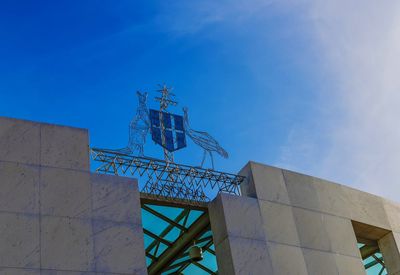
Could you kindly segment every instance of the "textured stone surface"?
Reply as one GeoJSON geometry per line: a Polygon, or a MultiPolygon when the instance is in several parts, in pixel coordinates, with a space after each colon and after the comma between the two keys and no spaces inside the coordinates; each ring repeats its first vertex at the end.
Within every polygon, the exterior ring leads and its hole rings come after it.
{"type": "Polygon", "coordinates": [[[217,261],[218,269],[219,274],[224,275],[228,275],[235,274],[235,272],[233,262],[234,260],[232,256],[230,244],[228,238],[227,238],[216,244],[215,243],[215,248],[217,261]]]}
{"type": "Polygon", "coordinates": [[[307,268],[308,274],[315,274],[334,275],[338,275],[338,270],[335,258],[335,254],[325,252],[316,250],[312,250],[303,248],[303,253],[307,268]]]}
{"type": "Polygon", "coordinates": [[[0,162],[0,211],[6,211],[24,213],[39,214],[39,168],[33,166],[10,162],[0,162]]]}
{"type": "Polygon", "coordinates": [[[249,162],[246,167],[240,172],[250,180],[241,186],[243,195],[257,198],[260,200],[267,200],[285,203],[287,204],[289,203],[289,199],[283,175],[282,170],[274,167],[267,166],[253,162],[249,162]]]}
{"type": "Polygon", "coordinates": [[[317,193],[318,198],[319,206],[318,210],[326,213],[338,216],[349,218],[351,217],[351,206],[350,199],[347,192],[345,187],[341,185],[326,181],[321,179],[313,178],[314,187],[317,193]]]}
{"type": "Polygon", "coordinates": [[[352,257],[340,255],[335,255],[335,258],[336,264],[338,268],[338,274],[341,275],[350,275],[348,274],[355,275],[365,275],[365,270],[361,259],[356,257],[352,257]]]}
{"type": "Polygon", "coordinates": [[[65,169],[51,168],[41,167],[41,214],[46,215],[72,217],[80,217],[89,218],[91,215],[91,191],[90,176],[88,172],[65,169]]]}
{"type": "Polygon", "coordinates": [[[400,249],[399,251],[400,243],[400,235],[396,233],[389,233],[382,238],[378,241],[379,247],[383,255],[384,260],[387,270],[389,274],[393,274],[399,272],[400,272],[400,249]]]}
{"type": "MultiPolygon", "coordinates": [[[[41,273],[41,275],[124,275],[126,274],[110,273],[101,273],[93,272],[75,271],[69,271],[51,270],[42,270],[41,273]]],[[[131,274],[134,275],[139,275],[137,274],[131,274]]]]}
{"type": "Polygon", "coordinates": [[[262,222],[258,200],[253,198],[236,196],[224,194],[220,194],[209,207],[210,219],[211,224],[215,241],[217,243],[229,236],[241,237],[245,238],[261,240],[265,240],[264,231],[262,226],[262,222]],[[220,218],[222,214],[224,218],[220,218]]]}
{"type": "Polygon", "coordinates": [[[0,266],[7,267],[17,267],[36,268],[40,266],[39,237],[39,220],[37,216],[32,215],[14,214],[0,213],[0,266]]]}
{"type": "Polygon", "coordinates": [[[104,273],[87,272],[83,272],[69,271],[51,270],[42,270],[41,273],[41,275],[108,275],[104,273]]]}
{"type": "Polygon", "coordinates": [[[241,238],[233,237],[228,237],[218,246],[216,248],[218,263],[221,273],[219,274],[235,274],[239,275],[244,274],[272,274],[272,267],[266,243],[263,241],[241,238]],[[233,265],[234,272],[231,270],[233,265]],[[225,255],[229,255],[228,257],[224,257],[225,255]]]}
{"type": "Polygon", "coordinates": [[[388,219],[390,225],[393,232],[394,231],[400,233],[400,204],[393,202],[389,201],[385,201],[384,204],[384,206],[388,219]]]}
{"type": "Polygon", "coordinates": [[[363,192],[350,188],[346,187],[345,189],[349,196],[350,207],[351,211],[351,219],[355,221],[364,223],[390,230],[390,225],[384,207],[383,203],[382,198],[378,197],[374,195],[363,192]]]}
{"type": "Polygon", "coordinates": [[[294,274],[301,275],[308,275],[306,266],[302,251],[300,247],[291,246],[272,243],[268,244],[272,262],[274,273],[278,275],[290,275],[294,274]]]}
{"type": "Polygon", "coordinates": [[[224,194],[220,194],[209,206],[210,220],[214,239],[219,270],[220,274],[270,274],[272,270],[269,254],[266,243],[264,231],[262,226],[260,210],[257,199],[246,197],[237,197],[224,194]]]}
{"type": "Polygon", "coordinates": [[[54,125],[43,124],[41,127],[41,164],[45,166],[85,170],[89,170],[89,154],[88,135],[87,130],[75,128],[58,126],[54,125]]]}
{"type": "Polygon", "coordinates": [[[44,274],[38,269],[17,268],[1,268],[0,266],[0,274],[5,275],[40,275],[44,274]]]}
{"type": "Polygon", "coordinates": [[[285,205],[270,202],[266,201],[259,201],[265,234],[266,238],[270,241],[286,244],[294,245],[299,246],[300,244],[292,209],[292,207],[285,205]]]}
{"type": "Polygon", "coordinates": [[[320,207],[317,190],[313,182],[313,178],[312,177],[285,170],[283,170],[284,177],[290,200],[291,205],[305,208],[314,210],[318,210],[320,207]]]}
{"type": "Polygon", "coordinates": [[[45,124],[41,124],[28,121],[0,117],[0,160],[37,165],[41,164],[45,166],[89,170],[89,159],[88,136],[87,130],[82,129],[45,124]]]}
{"type": "Polygon", "coordinates": [[[213,234],[213,241],[216,246],[226,238],[228,234],[227,227],[225,219],[225,215],[223,207],[222,198],[218,195],[208,206],[211,227],[213,234]]]}
{"type": "Polygon", "coordinates": [[[87,220],[55,217],[42,217],[41,250],[42,268],[78,271],[94,271],[93,243],[91,222],[87,220]]]}
{"type": "Polygon", "coordinates": [[[293,208],[293,212],[295,219],[300,242],[301,246],[307,248],[317,249],[319,250],[330,251],[331,249],[330,241],[324,223],[323,214],[316,212],[302,209],[298,208],[293,208]]]}
{"type": "MultiPolygon", "coordinates": [[[[242,194],[253,198],[257,198],[261,214],[265,241],[269,249],[269,258],[274,268],[273,274],[365,274],[357,244],[356,235],[361,238],[373,240],[379,240],[380,247],[387,265],[391,266],[390,274],[400,274],[400,254],[399,250],[400,236],[400,204],[388,201],[382,198],[335,183],[289,171],[250,162],[239,173],[248,177],[248,181],[242,188],[242,194]]],[[[234,204],[228,205],[223,200],[219,202],[213,201],[214,206],[210,208],[212,228],[218,239],[223,239],[216,247],[217,257],[224,258],[218,260],[220,272],[224,271],[228,274],[238,274],[237,266],[245,266],[241,259],[235,259],[236,253],[245,253],[242,248],[247,246],[244,241],[242,246],[232,240],[240,239],[251,240],[255,229],[247,229],[245,225],[240,225],[239,217],[243,217],[242,222],[247,224],[257,214],[250,216],[246,212],[257,211],[255,207],[244,211],[234,204]],[[233,217],[236,222],[228,222],[233,217]],[[227,240],[222,238],[228,236],[227,240]],[[219,231],[223,231],[222,236],[219,231]]],[[[245,274],[268,274],[272,272],[248,270],[247,266],[239,271],[245,274]]],[[[254,250],[243,256],[246,260],[259,252],[259,257],[265,257],[266,253],[254,250]]],[[[258,242],[263,243],[261,237],[258,242]]]]}
{"type": "Polygon", "coordinates": [[[0,275],[74,275],[83,274],[90,275],[147,274],[145,260],[139,194],[136,180],[110,176],[90,175],[89,168],[88,134],[87,130],[4,118],[0,118],[0,275]],[[101,270],[113,270],[114,273],[96,271],[96,264],[101,270]],[[122,221],[132,223],[123,225],[116,221],[122,221]]]}
{"type": "Polygon", "coordinates": [[[27,121],[12,119],[10,118],[0,117],[0,160],[38,165],[40,162],[40,124],[27,121]]]}
{"type": "Polygon", "coordinates": [[[121,223],[94,221],[94,227],[95,257],[96,272],[106,272],[126,274],[146,274],[146,269],[144,249],[143,231],[141,227],[134,225],[121,223]]]}
{"type": "Polygon", "coordinates": [[[137,224],[141,224],[140,192],[138,191],[137,180],[131,178],[117,177],[113,176],[92,174],[91,177],[93,196],[93,213],[92,211],[93,218],[98,219],[111,221],[132,223],[137,224]]]}
{"type": "Polygon", "coordinates": [[[323,217],[330,242],[331,246],[331,251],[339,254],[351,256],[355,257],[359,257],[359,250],[357,246],[356,236],[350,220],[339,217],[328,215],[324,215],[323,217]]]}

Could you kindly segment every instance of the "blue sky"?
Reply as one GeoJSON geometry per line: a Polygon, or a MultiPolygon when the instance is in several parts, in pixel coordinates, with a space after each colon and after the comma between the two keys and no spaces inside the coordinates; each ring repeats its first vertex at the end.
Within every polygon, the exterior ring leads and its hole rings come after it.
{"type": "MultiPolygon", "coordinates": [[[[398,175],[400,148],[397,139],[400,135],[396,125],[398,96],[397,86],[399,32],[398,25],[399,6],[394,0],[378,6],[371,1],[363,2],[364,8],[354,15],[351,11],[357,6],[355,1],[300,1],[237,1],[146,1],[6,1],[1,2],[0,15],[0,115],[88,128],[92,146],[111,148],[123,147],[127,141],[127,128],[137,105],[136,90],[149,91],[149,107],[158,106],[153,100],[158,84],[164,83],[173,86],[179,105],[172,112],[182,113],[182,106],[188,106],[191,124],[194,129],[209,131],[231,155],[227,161],[216,157],[217,168],[236,173],[249,159],[330,179],[398,200],[400,191],[394,180],[398,175]]],[[[202,150],[189,142],[189,147],[175,154],[178,161],[198,165],[202,156],[202,150]]],[[[161,149],[153,144],[149,138],[145,151],[150,156],[161,157],[161,149]]]]}

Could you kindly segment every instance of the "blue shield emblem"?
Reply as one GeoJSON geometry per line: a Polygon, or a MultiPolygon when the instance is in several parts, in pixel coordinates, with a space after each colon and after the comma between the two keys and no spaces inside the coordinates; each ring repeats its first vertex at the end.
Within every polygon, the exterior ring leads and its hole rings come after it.
{"type": "Polygon", "coordinates": [[[185,131],[183,123],[183,118],[182,116],[159,111],[150,109],[149,112],[151,127],[152,140],[166,149],[167,151],[172,152],[180,149],[186,147],[186,140],[185,131]],[[161,121],[164,128],[164,132],[162,132],[161,127],[161,121]]]}

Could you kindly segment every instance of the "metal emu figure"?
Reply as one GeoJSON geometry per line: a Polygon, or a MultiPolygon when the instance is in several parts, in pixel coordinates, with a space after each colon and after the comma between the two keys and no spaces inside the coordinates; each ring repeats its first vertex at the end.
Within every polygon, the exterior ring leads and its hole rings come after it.
{"type": "Polygon", "coordinates": [[[139,156],[144,156],[144,146],[146,139],[148,133],[150,128],[150,124],[148,111],[147,104],[147,96],[148,96],[147,92],[143,93],[137,91],[137,95],[139,100],[139,104],[135,115],[131,121],[129,127],[129,139],[127,147],[117,150],[122,153],[129,154],[134,153],[132,152],[137,151],[139,156]]]}
{"type": "Polygon", "coordinates": [[[201,167],[203,167],[204,162],[207,155],[207,153],[209,153],[211,160],[212,164],[212,168],[214,171],[214,164],[212,152],[215,152],[225,158],[228,158],[228,154],[219,144],[215,139],[206,132],[198,131],[196,131],[190,128],[188,117],[188,108],[184,106],[183,110],[184,114],[184,125],[186,132],[187,135],[191,138],[193,142],[199,146],[204,149],[204,153],[203,158],[201,163],[201,167]]]}

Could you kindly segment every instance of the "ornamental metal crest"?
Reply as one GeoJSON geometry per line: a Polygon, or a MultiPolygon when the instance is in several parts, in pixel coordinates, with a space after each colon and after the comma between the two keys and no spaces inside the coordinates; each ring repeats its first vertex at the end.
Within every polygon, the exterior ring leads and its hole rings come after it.
{"type": "Polygon", "coordinates": [[[179,115],[169,113],[151,109],[149,111],[150,120],[152,140],[157,144],[163,147],[169,152],[173,152],[180,149],[186,147],[186,139],[184,126],[183,121],[183,117],[179,115]]]}
{"type": "Polygon", "coordinates": [[[183,108],[183,115],[169,113],[168,106],[177,106],[177,102],[172,98],[175,96],[167,86],[163,85],[158,91],[162,95],[154,99],[160,103],[159,110],[153,109],[149,109],[147,105],[147,93],[137,92],[139,103],[136,113],[129,126],[129,138],[128,145],[122,149],[114,150],[125,154],[137,153],[139,157],[144,157],[144,147],[147,135],[150,131],[152,140],[163,148],[164,154],[164,158],[166,162],[174,162],[174,152],[187,146],[187,138],[203,149],[203,157],[200,166],[202,168],[208,155],[210,157],[212,169],[214,169],[214,153],[224,158],[228,158],[228,154],[212,136],[206,132],[195,130],[189,125],[188,110],[187,106],[183,108]]]}
{"type": "Polygon", "coordinates": [[[194,130],[189,123],[188,108],[183,107],[183,115],[176,114],[169,111],[169,106],[176,106],[177,102],[172,98],[175,96],[167,86],[163,85],[157,91],[161,94],[154,99],[159,103],[159,109],[149,109],[147,103],[148,93],[137,92],[139,103],[134,116],[129,125],[129,137],[127,146],[119,149],[109,149],[91,148],[92,158],[101,165],[95,170],[100,173],[110,173],[118,175],[137,175],[145,179],[144,183],[141,188],[141,192],[157,197],[187,200],[193,202],[204,202],[210,199],[204,191],[216,188],[220,192],[240,195],[239,185],[244,181],[244,177],[228,173],[215,171],[213,157],[216,154],[224,158],[228,158],[228,154],[211,135],[203,131],[194,130]],[[187,146],[188,139],[203,150],[203,156],[200,166],[189,166],[175,163],[173,153],[187,146]],[[154,143],[162,147],[165,161],[145,156],[144,147],[149,132],[154,143]],[[210,158],[212,167],[207,169],[202,168],[207,157],[210,158]]]}

